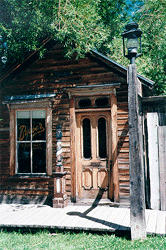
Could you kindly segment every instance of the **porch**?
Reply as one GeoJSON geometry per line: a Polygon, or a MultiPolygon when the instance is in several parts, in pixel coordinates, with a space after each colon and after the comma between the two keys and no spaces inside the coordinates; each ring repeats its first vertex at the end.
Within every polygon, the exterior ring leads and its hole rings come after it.
{"type": "MultiPolygon", "coordinates": [[[[49,206],[43,205],[28,205],[2,204],[0,207],[0,227],[15,228],[25,228],[58,229],[75,230],[79,230],[105,232],[130,232],[130,208],[122,208],[112,207],[107,205],[89,206],[76,206],[70,205],[63,209],[59,208],[53,208],[49,206]]],[[[166,211],[163,211],[146,209],[146,228],[147,234],[160,235],[166,235],[166,211]]]]}

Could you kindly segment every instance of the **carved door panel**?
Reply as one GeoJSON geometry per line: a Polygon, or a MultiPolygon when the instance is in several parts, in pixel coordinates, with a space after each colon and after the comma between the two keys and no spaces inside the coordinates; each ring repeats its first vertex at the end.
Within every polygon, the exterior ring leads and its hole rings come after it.
{"type": "Polygon", "coordinates": [[[77,113],[77,120],[76,143],[77,147],[76,148],[77,177],[77,193],[79,198],[94,199],[100,200],[102,198],[106,199],[108,197],[109,173],[108,175],[109,170],[108,168],[110,160],[110,111],[97,112],[93,112],[77,113]]]}

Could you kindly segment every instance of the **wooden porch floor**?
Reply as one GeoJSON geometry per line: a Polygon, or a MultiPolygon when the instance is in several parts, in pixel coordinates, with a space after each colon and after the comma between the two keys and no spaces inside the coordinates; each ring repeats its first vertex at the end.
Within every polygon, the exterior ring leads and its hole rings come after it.
{"type": "MultiPolygon", "coordinates": [[[[88,206],[69,206],[63,209],[55,208],[43,205],[26,205],[2,204],[0,207],[0,227],[39,228],[56,229],[77,230],[100,231],[111,232],[130,231],[130,208],[119,208],[107,206],[98,206],[94,207],[88,206]]],[[[162,235],[166,235],[166,211],[146,210],[146,226],[147,234],[162,235]]]]}

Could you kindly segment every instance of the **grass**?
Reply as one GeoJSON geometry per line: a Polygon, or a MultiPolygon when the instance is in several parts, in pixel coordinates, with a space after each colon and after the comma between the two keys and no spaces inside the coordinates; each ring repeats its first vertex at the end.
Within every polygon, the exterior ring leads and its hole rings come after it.
{"type": "Polygon", "coordinates": [[[0,231],[0,250],[38,250],[42,249],[51,250],[49,249],[56,250],[61,250],[65,249],[68,250],[72,249],[85,250],[91,249],[90,250],[102,249],[105,250],[109,249],[113,250],[117,249],[118,250],[133,250],[137,249],[148,250],[155,250],[153,249],[162,250],[166,250],[166,237],[150,237],[149,235],[145,241],[131,241],[128,235],[119,237],[114,234],[106,235],[108,234],[100,234],[84,232],[75,233],[73,232],[66,232],[54,231],[50,232],[48,231],[44,231],[24,232],[20,230],[18,231],[8,231],[4,229],[0,231]]]}

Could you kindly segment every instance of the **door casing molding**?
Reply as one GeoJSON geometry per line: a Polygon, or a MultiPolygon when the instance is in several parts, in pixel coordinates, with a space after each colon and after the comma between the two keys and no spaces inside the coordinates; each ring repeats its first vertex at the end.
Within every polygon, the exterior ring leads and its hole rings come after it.
{"type": "Polygon", "coordinates": [[[107,85],[105,89],[100,87],[96,85],[86,89],[82,86],[76,88],[70,88],[66,89],[69,94],[70,102],[70,141],[71,173],[71,201],[76,203],[77,195],[77,190],[76,183],[77,179],[76,174],[76,113],[78,112],[99,111],[109,110],[111,117],[111,152],[110,161],[111,167],[109,179],[110,179],[109,188],[109,198],[115,202],[119,202],[119,184],[118,161],[118,148],[117,125],[117,105],[116,88],[121,86],[118,84],[110,84],[112,85],[107,85]],[[110,100],[111,108],[84,109],[80,110],[76,109],[75,102],[75,98],[81,96],[87,97],[88,96],[94,96],[94,95],[103,97],[104,95],[110,96],[110,100]]]}

